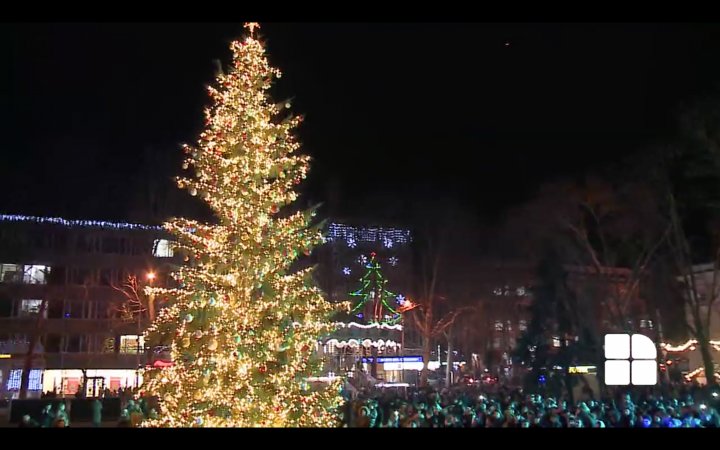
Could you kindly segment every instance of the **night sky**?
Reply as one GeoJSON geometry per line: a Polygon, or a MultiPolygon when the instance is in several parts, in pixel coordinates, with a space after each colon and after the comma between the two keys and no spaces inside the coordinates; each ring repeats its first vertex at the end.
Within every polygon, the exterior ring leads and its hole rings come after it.
{"type": "MultiPolygon", "coordinates": [[[[720,25],[645,25],[363,24],[265,24],[261,28],[273,64],[285,73],[274,91],[278,100],[294,96],[293,110],[307,117],[299,133],[306,152],[315,157],[309,180],[303,187],[309,200],[327,202],[325,215],[401,219],[412,200],[451,197],[472,212],[488,218],[528,196],[543,181],[595,167],[668,135],[679,106],[711,90],[720,80],[720,25]]],[[[148,203],[142,193],[150,183],[171,188],[171,177],[180,172],[180,143],[194,143],[202,125],[202,109],[208,102],[204,86],[213,80],[215,61],[230,62],[229,41],[244,32],[241,24],[143,24],[74,24],[0,25],[0,115],[2,142],[0,212],[117,220],[127,219],[148,203]]]]}

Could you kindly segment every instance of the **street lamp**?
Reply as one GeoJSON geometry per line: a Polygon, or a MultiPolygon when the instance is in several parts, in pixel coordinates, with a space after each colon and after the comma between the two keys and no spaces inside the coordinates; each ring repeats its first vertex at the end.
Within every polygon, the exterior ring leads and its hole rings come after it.
{"type": "MultiPolygon", "coordinates": [[[[139,386],[140,360],[141,344],[142,325],[141,323],[142,313],[144,309],[141,302],[138,309],[137,320],[137,330],[136,341],[137,345],[136,352],[136,388],[140,387],[139,386]]],[[[147,272],[145,277],[149,284],[152,285],[156,278],[156,273],[152,270],[147,272]]],[[[148,309],[151,306],[147,305],[148,309]]]]}

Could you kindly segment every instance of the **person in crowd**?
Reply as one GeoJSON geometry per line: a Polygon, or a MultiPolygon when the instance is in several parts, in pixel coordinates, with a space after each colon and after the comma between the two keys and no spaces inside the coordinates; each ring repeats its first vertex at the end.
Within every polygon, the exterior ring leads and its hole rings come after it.
{"type": "Polygon", "coordinates": [[[92,407],[92,421],[94,427],[100,427],[102,422],[102,412],[103,406],[102,402],[99,398],[95,398],[93,402],[92,407]]]}
{"type": "Polygon", "coordinates": [[[27,414],[23,416],[21,421],[19,425],[20,428],[37,428],[39,427],[39,423],[33,419],[32,418],[31,416],[27,414]]]}
{"type": "Polygon", "coordinates": [[[52,404],[48,403],[44,407],[41,413],[40,418],[40,426],[43,428],[50,428],[53,424],[55,417],[55,415],[52,410],[52,404]]]}

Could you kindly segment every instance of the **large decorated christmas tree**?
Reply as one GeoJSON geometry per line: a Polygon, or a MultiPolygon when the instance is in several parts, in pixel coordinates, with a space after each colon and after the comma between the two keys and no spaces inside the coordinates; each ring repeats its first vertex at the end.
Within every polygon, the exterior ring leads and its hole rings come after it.
{"type": "Polygon", "coordinates": [[[283,213],[282,208],[296,200],[295,186],[307,175],[309,157],[296,154],[300,146],[292,133],[302,119],[282,112],[291,105],[271,102],[268,92],[273,80],[280,77],[280,71],[269,66],[264,46],[255,35],[256,24],[247,24],[250,34],[243,40],[232,42],[233,64],[228,73],[218,75],[215,86],[208,88],[214,104],[206,110],[206,127],[195,147],[185,146],[187,157],[183,169],[194,168],[194,176],[178,178],[179,186],[204,199],[216,215],[218,224],[203,224],[193,220],[175,219],[165,225],[176,237],[177,247],[187,262],[175,273],[178,289],[158,290],[171,301],[147,332],[147,341],[155,345],[170,344],[173,366],[144,373],[147,394],[158,397],[160,408],[159,419],[147,421],[146,426],[193,427],[292,427],[333,426],[337,421],[336,409],[342,400],[336,383],[323,390],[309,390],[305,380],[319,372],[318,362],[311,357],[318,337],[332,331],[331,316],[335,310],[313,283],[310,269],[292,272],[289,267],[300,254],[307,254],[322,240],[319,224],[312,225],[314,212],[283,213]]]}

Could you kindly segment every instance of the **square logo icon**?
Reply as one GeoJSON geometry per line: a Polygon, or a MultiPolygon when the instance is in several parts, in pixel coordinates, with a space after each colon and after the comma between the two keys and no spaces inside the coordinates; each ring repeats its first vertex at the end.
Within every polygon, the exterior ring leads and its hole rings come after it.
{"type": "Polygon", "coordinates": [[[605,369],[605,385],[656,385],[658,380],[657,369],[657,351],[656,344],[647,336],[640,334],[607,334],[604,339],[605,369]]]}
{"type": "Polygon", "coordinates": [[[655,360],[633,360],[631,364],[631,380],[633,385],[657,385],[657,364],[655,360]]]}
{"type": "Polygon", "coordinates": [[[605,363],[605,384],[618,386],[623,385],[630,385],[630,361],[624,360],[607,360],[605,363]]]}

